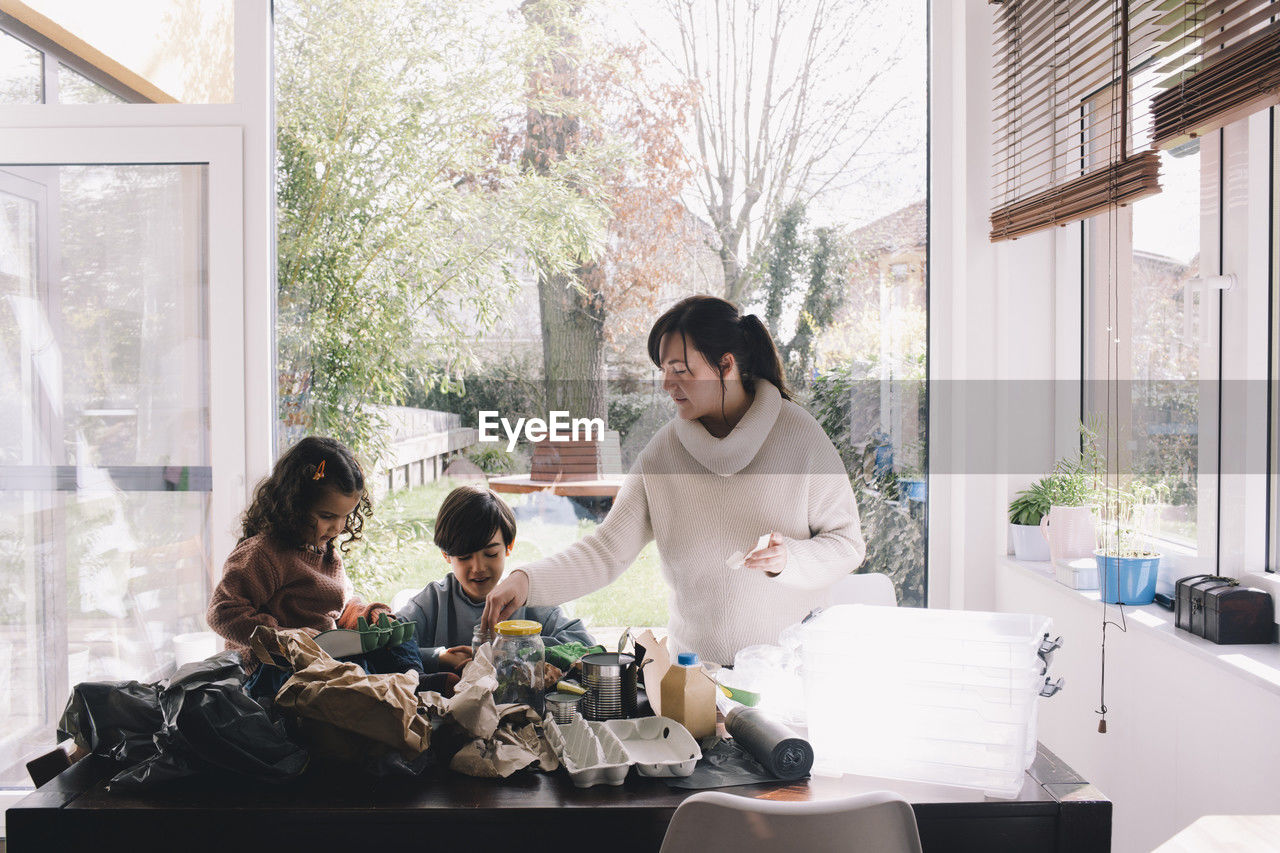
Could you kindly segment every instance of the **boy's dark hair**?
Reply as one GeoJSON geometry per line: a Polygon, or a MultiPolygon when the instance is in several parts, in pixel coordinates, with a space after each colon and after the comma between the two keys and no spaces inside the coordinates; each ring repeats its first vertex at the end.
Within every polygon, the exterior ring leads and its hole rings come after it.
{"type": "Polygon", "coordinates": [[[265,533],[282,546],[295,547],[307,543],[312,523],[306,515],[325,491],[360,496],[355,508],[347,518],[344,530],[348,537],[340,547],[345,553],[353,541],[360,540],[365,518],[373,513],[372,502],[366,490],[363,471],[351,451],[334,438],[311,436],[302,439],[278,459],[271,473],[257,485],[252,502],[243,515],[241,541],[265,533]]]}
{"type": "Polygon", "coordinates": [[[478,486],[464,485],[453,490],[444,500],[437,515],[434,533],[434,543],[448,556],[465,556],[481,550],[488,545],[495,530],[500,532],[504,545],[509,546],[515,541],[516,521],[511,508],[490,489],[478,486]]]}

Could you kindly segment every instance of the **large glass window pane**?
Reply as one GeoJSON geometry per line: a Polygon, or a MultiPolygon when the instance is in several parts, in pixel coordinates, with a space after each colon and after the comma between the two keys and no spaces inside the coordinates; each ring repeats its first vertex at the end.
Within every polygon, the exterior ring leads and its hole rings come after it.
{"type": "Polygon", "coordinates": [[[41,53],[10,34],[0,31],[0,104],[37,104],[43,102],[43,58],[41,53]]]}
{"type": "MultiPolygon", "coordinates": [[[[901,4],[887,17],[873,4],[738,2],[587,4],[523,3],[517,15],[486,4],[290,0],[275,4],[280,206],[278,348],[281,447],[308,433],[334,434],[376,459],[376,481],[399,490],[386,501],[347,563],[358,589],[383,601],[439,578],[448,570],[428,536],[448,483],[418,485],[453,461],[451,472],[487,480],[515,505],[520,529],[508,567],[554,553],[599,528],[623,473],[675,412],[645,349],[649,328],[676,300],[699,293],[728,298],[763,321],[782,352],[787,381],[841,452],[861,510],[869,557],[859,570],[889,573],[907,606],[925,603],[927,3],[901,4]],[[608,421],[593,486],[562,485],[559,497],[532,479],[546,445],[477,442],[478,412],[544,420],[553,409],[608,421]],[[389,428],[396,406],[431,411],[450,425],[403,437],[389,428]],[[348,104],[331,96],[347,86],[368,96],[348,104]],[[344,13],[341,32],[327,25],[336,7],[344,13]]],[[[569,604],[595,630],[665,624],[669,610],[661,560],[652,543],[614,584],[569,604]]]]}
{"type": "Polygon", "coordinates": [[[0,665],[9,655],[0,756],[0,785],[26,783],[22,759],[48,742],[71,685],[83,680],[160,678],[173,666],[173,636],[202,628],[209,587],[209,409],[204,165],[77,166],[0,167],[0,476],[0,588],[5,610],[0,617],[0,665]]]}
{"type": "Polygon", "coordinates": [[[1087,411],[1097,417],[1112,484],[1146,493],[1141,524],[1148,533],[1195,550],[1204,539],[1212,514],[1201,512],[1198,484],[1207,448],[1201,445],[1204,386],[1203,364],[1217,317],[1217,294],[1205,292],[1199,278],[1202,212],[1200,155],[1197,141],[1176,151],[1161,153],[1161,192],[1136,202],[1130,210],[1090,220],[1091,257],[1085,330],[1088,376],[1087,411]]]}
{"type": "MultiPolygon", "coordinates": [[[[132,0],[127,5],[92,0],[29,0],[28,5],[52,26],[43,31],[43,22],[33,23],[39,34],[53,41],[57,57],[80,41],[95,53],[94,65],[140,95],[144,101],[204,104],[234,102],[234,0],[132,0]]],[[[72,80],[76,98],[86,93],[80,84],[72,80]]],[[[58,98],[61,103],[97,102],[78,99],[58,98]]]]}
{"type": "Polygon", "coordinates": [[[1162,192],[1133,204],[1132,316],[1130,361],[1132,418],[1132,471],[1138,479],[1156,488],[1157,508],[1149,522],[1153,533],[1195,546],[1199,520],[1198,481],[1201,454],[1200,431],[1201,354],[1211,331],[1203,327],[1217,315],[1205,301],[1216,300],[1216,293],[1205,293],[1196,280],[1200,275],[1200,158],[1194,146],[1178,155],[1162,154],[1161,172],[1162,192]]]}
{"type": "Polygon", "coordinates": [[[124,98],[63,64],[58,63],[58,102],[66,104],[103,103],[126,103],[124,98]]]}

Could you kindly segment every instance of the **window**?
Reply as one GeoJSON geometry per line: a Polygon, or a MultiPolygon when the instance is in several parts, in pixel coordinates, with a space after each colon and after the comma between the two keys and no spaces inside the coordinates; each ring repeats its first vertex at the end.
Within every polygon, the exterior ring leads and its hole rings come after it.
{"type": "Polygon", "coordinates": [[[0,31],[0,104],[42,103],[43,99],[43,71],[42,54],[13,35],[0,31]]]}
{"type": "Polygon", "coordinates": [[[9,15],[0,12],[0,103],[90,103],[145,102],[149,99],[132,89],[125,83],[66,50],[53,41],[9,15]]]}
{"type": "Polygon", "coordinates": [[[76,71],[62,63],[58,63],[58,84],[59,102],[67,104],[76,103],[126,103],[126,98],[103,85],[76,71]]]}
{"type": "MultiPolygon", "coordinates": [[[[388,430],[362,415],[372,410],[368,369],[385,378],[376,401],[455,415],[459,431],[478,426],[478,410],[542,419],[553,408],[608,420],[608,474],[616,480],[674,412],[645,350],[652,321],[679,298],[699,293],[725,296],[761,318],[782,350],[789,382],[835,442],[854,481],[869,549],[865,570],[889,572],[907,606],[925,603],[927,299],[926,3],[908,4],[889,20],[871,4],[605,3],[579,21],[582,75],[571,94],[580,116],[561,128],[581,148],[555,151],[556,133],[538,134],[565,112],[557,105],[529,121],[538,73],[505,62],[532,24],[523,14],[494,16],[477,4],[439,4],[407,21],[379,21],[372,9],[351,17],[348,33],[328,33],[321,4],[294,0],[276,4],[282,244],[279,337],[282,445],[308,431],[325,430],[367,447],[388,430]],[[315,127],[342,128],[328,93],[348,78],[387,97],[385,106],[358,105],[370,126],[426,105],[394,128],[429,128],[405,147],[420,152],[395,175],[362,177],[385,156],[368,156],[355,140],[320,146],[315,127]],[[367,184],[425,199],[418,234],[439,234],[433,252],[373,258],[320,202],[394,215],[359,188],[367,184]],[[413,99],[399,97],[360,56],[427,37],[440,30],[413,99]],[[377,366],[333,350],[351,323],[385,337],[377,366]],[[568,187],[557,174],[524,168],[519,157],[544,144],[550,161],[582,170],[568,187]],[[345,316],[328,310],[344,301],[325,285],[356,281],[363,298],[345,316]],[[322,232],[334,252],[323,270],[309,266],[305,241],[322,232]],[[451,182],[480,168],[485,178],[461,201],[451,182]],[[776,63],[764,62],[775,27],[782,45],[776,63]],[[353,197],[322,199],[317,190],[345,185],[353,197]],[[593,263],[571,255],[586,234],[593,263]],[[402,281],[434,297],[427,301],[398,289],[402,281]],[[476,139],[499,139],[495,150],[477,148],[476,139]]],[[[609,506],[607,496],[510,495],[521,524],[512,564],[551,554],[595,529],[609,506]]],[[[618,582],[572,605],[597,628],[666,624],[667,602],[655,545],[618,582]]],[[[357,580],[377,598],[439,578],[446,570],[434,549],[409,536],[395,555],[368,548],[348,561],[357,580]]],[[[369,540],[433,519],[447,483],[396,492],[384,500],[383,533],[370,528],[369,540]]],[[[532,445],[475,444],[474,433],[461,455],[492,476],[522,477],[532,470],[532,445]]],[[[416,460],[378,479],[417,484],[416,460]]]]}
{"type": "Polygon", "coordinates": [[[1272,116],[1265,114],[1243,119],[1160,155],[1162,193],[1086,223],[1088,245],[1084,336],[1086,377],[1085,414],[1097,414],[1112,423],[1120,439],[1107,448],[1111,471],[1155,489],[1154,503],[1144,525],[1170,559],[1161,568],[1163,581],[1202,570],[1236,576],[1274,564],[1275,509],[1266,510],[1275,493],[1274,455],[1274,220],[1250,212],[1272,208],[1272,116]]]}
{"type": "Polygon", "coordinates": [[[1084,331],[1087,356],[1086,412],[1115,427],[1102,432],[1119,436],[1118,446],[1106,448],[1111,471],[1123,471],[1158,491],[1157,506],[1148,522],[1152,532],[1195,551],[1213,552],[1215,507],[1200,508],[1201,472],[1216,470],[1215,447],[1205,445],[1201,438],[1216,435],[1216,428],[1202,431],[1200,423],[1209,410],[1201,378],[1214,378],[1217,299],[1201,287],[1201,159],[1198,142],[1173,153],[1161,152],[1161,193],[1088,221],[1090,254],[1084,331]]]}
{"type": "Polygon", "coordinates": [[[233,67],[234,0],[154,0],[134,14],[123,16],[109,5],[93,0],[65,0],[57,3],[14,0],[0,16],[0,103],[82,104],[87,103],[229,103],[235,100],[233,67]]]}
{"type": "Polygon", "coordinates": [[[81,681],[129,677],[145,681],[164,677],[173,661],[172,637],[199,629],[206,604],[210,538],[206,288],[204,276],[204,166],[151,166],[0,167],[0,208],[3,212],[5,259],[0,274],[0,322],[4,329],[2,405],[7,423],[0,441],[0,551],[0,587],[5,598],[0,654],[5,735],[0,744],[0,783],[21,781],[21,758],[47,736],[72,685],[81,681]]]}
{"type": "MultiPolygon", "coordinates": [[[[240,28],[236,56],[251,67],[240,101],[217,108],[148,109],[133,106],[138,94],[83,56],[71,55],[27,24],[37,20],[24,2],[6,3],[0,22],[0,93],[25,79],[26,103],[0,110],[0,594],[7,615],[0,616],[0,807],[29,783],[23,763],[50,748],[71,684],[82,680],[155,679],[170,676],[182,633],[201,630],[213,573],[235,543],[231,532],[251,481],[270,467],[270,248],[269,9],[254,1],[236,0],[237,13],[256,17],[258,27],[240,28]],[[62,107],[71,98],[98,103],[93,108],[62,107]]],[[[81,7],[136,35],[138,22],[101,3],[39,3],[42,9],[81,7]]],[[[102,43],[79,46],[91,59],[102,43]]]]}

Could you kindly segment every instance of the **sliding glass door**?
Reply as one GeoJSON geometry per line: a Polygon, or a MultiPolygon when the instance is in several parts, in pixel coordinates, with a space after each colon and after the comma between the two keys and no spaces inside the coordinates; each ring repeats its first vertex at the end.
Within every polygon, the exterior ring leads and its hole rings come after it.
{"type": "MultiPolygon", "coordinates": [[[[228,163],[206,142],[187,148],[180,137],[137,145],[138,134],[121,130],[116,149],[92,143],[96,163],[38,153],[40,132],[33,132],[0,162],[0,786],[25,782],[23,759],[48,743],[72,685],[85,680],[157,680],[172,672],[174,636],[203,629],[214,554],[223,554],[244,478],[241,323],[229,322],[243,298],[237,250],[219,257],[216,246],[239,245],[239,192],[211,192],[211,180],[238,171],[238,132],[221,133],[228,163]],[[213,437],[219,426],[238,439],[219,448],[213,437]]],[[[78,133],[59,130],[62,144],[78,133]]]]}

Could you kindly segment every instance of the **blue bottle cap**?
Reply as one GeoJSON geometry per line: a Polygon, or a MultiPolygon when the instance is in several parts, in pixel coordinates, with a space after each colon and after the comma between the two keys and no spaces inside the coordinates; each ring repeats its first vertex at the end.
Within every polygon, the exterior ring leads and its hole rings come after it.
{"type": "Polygon", "coordinates": [[[688,652],[683,652],[678,654],[678,664],[684,666],[692,666],[698,664],[698,657],[696,653],[688,652]]]}

